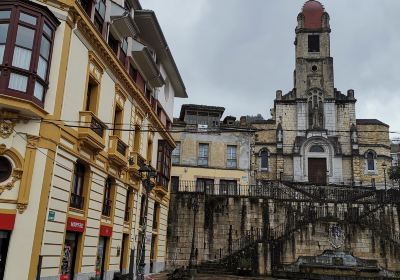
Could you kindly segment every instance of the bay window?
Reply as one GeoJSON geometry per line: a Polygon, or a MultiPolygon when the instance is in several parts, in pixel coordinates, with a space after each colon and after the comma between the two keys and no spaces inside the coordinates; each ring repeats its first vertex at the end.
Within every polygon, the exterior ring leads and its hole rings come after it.
{"type": "Polygon", "coordinates": [[[31,2],[6,0],[0,2],[0,91],[5,94],[29,100],[43,107],[45,97],[45,93],[48,87],[48,80],[54,31],[59,23],[55,16],[42,6],[31,2]]]}

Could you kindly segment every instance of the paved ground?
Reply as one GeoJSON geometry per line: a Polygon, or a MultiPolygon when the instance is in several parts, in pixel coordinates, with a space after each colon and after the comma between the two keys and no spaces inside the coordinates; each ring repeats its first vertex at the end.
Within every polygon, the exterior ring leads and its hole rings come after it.
{"type": "MultiPolygon", "coordinates": [[[[201,275],[203,274],[199,274],[193,279],[198,280],[230,280],[228,279],[237,280],[272,280],[275,278],[263,277],[242,277],[231,275],[215,275],[209,274],[201,275]]],[[[153,275],[147,280],[167,280],[167,273],[160,273],[162,274],[153,275]]]]}

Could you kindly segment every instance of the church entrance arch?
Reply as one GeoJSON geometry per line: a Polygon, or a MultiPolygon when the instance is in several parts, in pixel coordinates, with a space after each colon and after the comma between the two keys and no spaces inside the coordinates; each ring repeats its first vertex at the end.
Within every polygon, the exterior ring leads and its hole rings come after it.
{"type": "Polygon", "coordinates": [[[326,139],[322,137],[311,137],[304,143],[302,148],[303,166],[304,166],[303,171],[304,177],[307,179],[304,181],[317,185],[325,185],[330,183],[329,177],[332,175],[333,168],[333,164],[334,150],[330,142],[326,139]]]}

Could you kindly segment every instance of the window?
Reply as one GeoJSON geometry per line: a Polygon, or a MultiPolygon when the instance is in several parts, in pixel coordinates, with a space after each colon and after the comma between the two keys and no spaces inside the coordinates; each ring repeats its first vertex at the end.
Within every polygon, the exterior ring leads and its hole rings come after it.
{"type": "Polygon", "coordinates": [[[97,109],[99,90],[99,86],[97,82],[91,77],[90,76],[87,88],[86,100],[85,105],[85,111],[90,111],[94,113],[95,114],[97,114],[97,109]]]}
{"type": "Polygon", "coordinates": [[[128,46],[128,42],[126,38],[124,38],[121,43],[120,51],[119,55],[119,59],[124,66],[125,66],[126,56],[127,58],[128,46]]]}
{"type": "Polygon", "coordinates": [[[324,153],[325,151],[323,147],[319,145],[314,145],[310,148],[310,152],[313,153],[324,153]]]}
{"type": "Polygon", "coordinates": [[[375,153],[371,151],[370,151],[366,153],[367,169],[369,171],[375,171],[375,153]]]}
{"type": "Polygon", "coordinates": [[[259,152],[260,164],[261,171],[262,170],[268,170],[269,159],[269,155],[268,150],[264,149],[259,152]]]}
{"type": "Polygon", "coordinates": [[[155,204],[154,202],[153,215],[153,222],[152,227],[153,231],[158,231],[159,225],[160,208],[160,204],[156,202],[155,204]]]}
{"type": "Polygon", "coordinates": [[[176,148],[173,150],[172,155],[172,164],[180,164],[181,145],[181,142],[176,142],[176,148]]]}
{"type": "Polygon", "coordinates": [[[235,180],[220,180],[220,186],[219,191],[220,189],[220,194],[225,195],[236,195],[238,194],[237,181],[235,180]]]}
{"type": "Polygon", "coordinates": [[[308,51],[311,52],[320,52],[320,36],[318,35],[308,35],[308,51]]]}
{"type": "Polygon", "coordinates": [[[171,176],[171,192],[173,193],[177,193],[179,190],[179,177],[177,176],[171,176]]]}
{"type": "Polygon", "coordinates": [[[126,195],[125,211],[124,220],[125,222],[129,222],[130,216],[130,211],[131,195],[131,190],[128,188],[126,195]]]}
{"type": "Polygon", "coordinates": [[[133,150],[135,152],[139,152],[140,148],[141,140],[141,127],[139,125],[135,125],[134,133],[134,137],[133,150]]]}
{"type": "Polygon", "coordinates": [[[214,180],[212,179],[208,179],[198,178],[196,181],[196,192],[204,192],[208,194],[213,194],[214,184],[214,180]]]}
{"type": "Polygon", "coordinates": [[[119,44],[118,40],[114,38],[114,36],[110,33],[109,32],[108,43],[108,44],[115,54],[116,55],[118,54],[118,50],[119,44]]]}
{"type": "Polygon", "coordinates": [[[103,202],[102,215],[107,216],[105,217],[110,217],[111,213],[112,203],[111,194],[112,196],[112,182],[110,178],[108,178],[105,183],[104,191],[103,202]]]}
{"type": "Polygon", "coordinates": [[[115,105],[114,116],[113,131],[113,135],[120,137],[121,137],[122,132],[121,128],[122,130],[123,124],[122,126],[123,120],[123,111],[116,103],[115,105]]]}
{"type": "Polygon", "coordinates": [[[78,209],[83,209],[84,199],[83,195],[84,191],[85,168],[85,167],[82,163],[76,162],[72,182],[72,186],[70,202],[70,207],[72,207],[78,209]]]}
{"type": "Polygon", "coordinates": [[[98,31],[102,34],[103,34],[103,29],[105,16],[106,8],[105,4],[105,0],[97,0],[95,7],[94,24],[98,31]]]}
{"type": "Polygon", "coordinates": [[[7,1],[0,1],[0,92],[19,98],[30,100],[43,107],[46,92],[49,82],[48,80],[52,49],[52,45],[54,38],[54,31],[59,23],[55,16],[49,11],[22,1],[7,1]]]}
{"type": "Polygon", "coordinates": [[[93,1],[91,0],[78,0],[78,1],[81,5],[85,11],[88,15],[90,18],[92,11],[92,5],[93,1]]]}
{"type": "Polygon", "coordinates": [[[157,183],[162,186],[166,189],[168,189],[168,184],[170,179],[171,159],[171,155],[172,149],[168,142],[164,140],[159,140],[158,143],[157,167],[157,183]]]}
{"type": "Polygon", "coordinates": [[[146,197],[147,196],[143,195],[142,194],[141,199],[140,214],[139,225],[142,226],[144,225],[144,222],[146,213],[145,209],[146,211],[146,197]]]}
{"type": "Polygon", "coordinates": [[[233,145],[228,145],[227,148],[227,168],[236,168],[237,166],[237,146],[233,145]]]}
{"type": "Polygon", "coordinates": [[[209,144],[207,144],[201,143],[200,145],[199,143],[198,158],[198,165],[201,166],[208,166],[208,156],[209,144]]]}
{"type": "Polygon", "coordinates": [[[4,156],[0,156],[0,183],[7,181],[10,177],[13,169],[10,161],[5,157],[4,156]]]}

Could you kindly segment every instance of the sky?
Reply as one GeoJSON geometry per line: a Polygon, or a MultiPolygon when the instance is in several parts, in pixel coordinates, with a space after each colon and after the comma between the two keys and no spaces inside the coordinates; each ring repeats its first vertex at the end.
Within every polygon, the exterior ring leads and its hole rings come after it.
{"type": "MultiPolygon", "coordinates": [[[[174,115],[178,117],[181,104],[188,103],[221,106],[226,108],[225,114],[234,116],[262,114],[264,118],[269,118],[276,90],[281,89],[285,94],[293,88],[293,74],[295,59],[294,39],[297,16],[306,0],[141,0],[142,8],[154,10],[156,14],[185,84],[189,97],[185,99],[176,98],[174,115]]],[[[358,101],[356,106],[357,118],[376,118],[390,125],[390,131],[400,132],[400,20],[398,14],[400,7],[400,0],[321,0],[330,16],[331,34],[331,55],[334,59],[335,87],[346,95],[347,89],[354,89],[358,101]]],[[[400,134],[391,134],[392,138],[400,137],[400,134]]]]}

